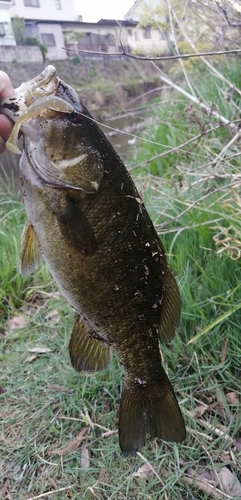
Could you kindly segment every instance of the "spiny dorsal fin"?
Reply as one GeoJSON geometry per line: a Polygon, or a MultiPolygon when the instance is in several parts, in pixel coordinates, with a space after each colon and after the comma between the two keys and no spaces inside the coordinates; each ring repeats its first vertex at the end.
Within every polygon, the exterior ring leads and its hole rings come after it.
{"type": "Polygon", "coordinates": [[[174,335],[175,329],[179,326],[181,307],[181,303],[179,290],[173,275],[168,267],[166,258],[163,246],[160,240],[157,243],[160,253],[159,255],[163,274],[162,275],[163,284],[161,310],[160,314],[159,333],[159,338],[162,343],[166,343],[170,341],[174,335]]]}
{"type": "Polygon", "coordinates": [[[21,240],[21,245],[20,258],[19,269],[22,276],[26,276],[29,275],[37,269],[41,263],[42,259],[41,251],[38,242],[36,233],[30,221],[27,220],[24,227],[21,240]]]}
{"type": "Polygon", "coordinates": [[[81,370],[90,372],[103,370],[107,367],[110,361],[110,348],[100,340],[97,339],[97,333],[86,318],[82,316],[78,316],[73,329],[69,346],[69,351],[72,365],[79,373],[81,370]]]}

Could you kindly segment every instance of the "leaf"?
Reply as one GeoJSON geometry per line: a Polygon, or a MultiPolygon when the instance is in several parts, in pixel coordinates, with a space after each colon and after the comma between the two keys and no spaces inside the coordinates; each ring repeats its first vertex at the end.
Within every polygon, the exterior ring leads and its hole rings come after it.
{"type": "Polygon", "coordinates": [[[144,463],[137,471],[137,472],[132,474],[132,477],[138,477],[141,479],[147,479],[154,476],[154,472],[153,469],[150,464],[146,463],[144,463]]]}
{"type": "Polygon", "coordinates": [[[28,356],[27,360],[30,364],[31,363],[38,357],[35,355],[30,355],[31,356],[28,356]]]}
{"type": "Polygon", "coordinates": [[[51,310],[45,317],[45,318],[48,322],[49,327],[50,326],[54,326],[59,323],[60,323],[61,319],[61,317],[58,311],[56,310],[51,310]]]}
{"type": "Polygon", "coordinates": [[[81,458],[81,468],[83,469],[87,469],[89,466],[90,465],[89,454],[88,448],[85,446],[82,447],[81,458]]]}
{"type": "Polygon", "coordinates": [[[68,443],[61,448],[57,448],[52,450],[50,448],[49,451],[51,454],[55,454],[63,456],[65,456],[79,448],[80,444],[84,438],[87,431],[88,431],[89,427],[83,427],[81,430],[73,440],[68,442],[68,443]]]}
{"type": "Polygon", "coordinates": [[[233,392],[228,392],[226,395],[226,399],[228,403],[228,404],[237,406],[238,404],[239,406],[239,397],[237,393],[233,392]]]}
{"type": "Polygon", "coordinates": [[[226,467],[222,467],[217,473],[223,486],[225,493],[230,494],[234,497],[236,497],[241,498],[241,485],[239,481],[235,475],[226,467]]]}
{"type": "Polygon", "coordinates": [[[20,316],[15,316],[10,319],[7,323],[7,328],[8,332],[6,333],[11,333],[12,331],[26,327],[28,323],[28,319],[23,315],[18,315],[20,316]]]}
{"type": "Polygon", "coordinates": [[[41,354],[44,353],[48,353],[53,351],[49,348],[44,346],[36,346],[32,348],[27,348],[28,352],[41,354]]]}
{"type": "Polygon", "coordinates": [[[209,407],[208,406],[203,404],[202,406],[202,404],[198,406],[189,412],[192,417],[202,416],[205,412],[206,411],[207,411],[209,407]]]}
{"type": "Polygon", "coordinates": [[[234,441],[234,446],[236,447],[237,451],[241,451],[241,438],[239,438],[234,441]]]}

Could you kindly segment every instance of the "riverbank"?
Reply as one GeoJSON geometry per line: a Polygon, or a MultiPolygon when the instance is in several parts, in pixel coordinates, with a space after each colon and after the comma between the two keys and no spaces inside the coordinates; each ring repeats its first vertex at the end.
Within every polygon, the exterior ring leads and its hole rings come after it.
{"type": "MultiPolygon", "coordinates": [[[[51,62],[56,68],[58,76],[76,89],[80,94],[82,99],[86,105],[91,111],[102,108],[104,113],[106,107],[114,109],[125,109],[130,100],[142,94],[161,87],[157,72],[149,61],[138,61],[124,58],[120,56],[120,58],[116,58],[106,57],[105,59],[97,57],[93,59],[80,58],[64,61],[57,61],[51,62]]],[[[19,64],[16,60],[9,63],[1,63],[1,69],[10,75],[14,87],[15,87],[39,74],[45,68],[49,62],[43,63],[39,63],[19,64]]]]}

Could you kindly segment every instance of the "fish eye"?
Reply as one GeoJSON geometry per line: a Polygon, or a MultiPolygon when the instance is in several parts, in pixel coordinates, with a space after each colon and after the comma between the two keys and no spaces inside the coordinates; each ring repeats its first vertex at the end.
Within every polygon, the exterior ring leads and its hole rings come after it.
{"type": "Polygon", "coordinates": [[[67,114],[67,116],[68,120],[72,123],[80,123],[82,120],[82,115],[74,110],[75,111],[73,111],[69,114],[67,114]]]}

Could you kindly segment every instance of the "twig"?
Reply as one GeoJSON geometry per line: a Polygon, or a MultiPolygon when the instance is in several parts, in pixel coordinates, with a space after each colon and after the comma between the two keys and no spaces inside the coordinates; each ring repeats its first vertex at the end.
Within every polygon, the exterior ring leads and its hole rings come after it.
{"type": "Polygon", "coordinates": [[[197,475],[197,479],[195,478],[190,477],[186,475],[184,475],[180,478],[181,482],[186,483],[191,486],[194,486],[199,490],[213,498],[217,500],[228,499],[232,500],[234,498],[222,492],[217,488],[213,486],[209,483],[202,481],[197,475]]]}
{"type": "Polygon", "coordinates": [[[46,497],[49,495],[52,495],[58,493],[74,488],[76,486],[76,482],[74,485],[69,485],[71,486],[61,488],[56,490],[52,490],[44,493],[27,499],[28,500],[35,500],[46,497]]]}
{"type": "Polygon", "coordinates": [[[209,106],[196,97],[192,95],[176,84],[166,76],[154,62],[152,62],[152,63],[159,73],[160,75],[160,79],[169,85],[169,86],[177,91],[183,95],[191,101],[199,106],[207,115],[212,116],[224,125],[229,125],[230,129],[235,131],[235,133],[239,132],[239,128],[233,123],[229,120],[224,117],[214,110],[213,110],[211,106],[209,106]]]}
{"type": "Polygon", "coordinates": [[[108,437],[112,435],[118,435],[118,430],[114,430],[106,432],[105,432],[101,434],[101,437],[108,437]]]}
{"type": "Polygon", "coordinates": [[[241,131],[237,132],[233,138],[225,145],[221,151],[216,157],[213,161],[213,165],[214,165],[220,161],[223,157],[226,152],[240,137],[240,132],[241,131]]]}
{"type": "Polygon", "coordinates": [[[228,434],[228,430],[226,427],[222,426],[222,428],[218,428],[221,426],[217,422],[216,426],[202,419],[197,419],[196,421],[203,427],[209,430],[213,431],[216,436],[223,438],[227,443],[233,446],[234,446],[234,439],[228,434]]]}
{"type": "MultiPolygon", "coordinates": [[[[182,173],[187,173],[189,176],[192,173],[196,174],[197,171],[202,170],[209,167],[213,166],[214,162],[215,164],[215,159],[210,162],[206,164],[202,164],[202,165],[195,168],[196,169],[188,170],[183,170],[182,173]]],[[[235,158],[240,157],[240,151],[236,153],[232,155],[231,155],[227,158],[221,158],[219,161],[219,163],[227,161],[229,161],[235,158]]],[[[227,175],[226,178],[230,178],[230,175],[227,175]]],[[[240,179],[240,174],[238,174],[237,175],[240,179]]],[[[171,154],[171,151],[170,152],[171,154]]]]}
{"type": "Polygon", "coordinates": [[[73,49],[62,47],[66,51],[70,51],[89,54],[96,55],[102,55],[110,57],[111,56],[123,56],[134,59],[138,60],[151,61],[160,61],[169,60],[184,59],[197,57],[208,56],[218,55],[237,54],[241,52],[241,49],[235,49],[219,51],[202,52],[198,53],[181,54],[173,56],[154,56],[152,57],[135,55],[127,52],[123,49],[121,52],[117,52],[109,53],[98,51],[93,51],[81,49],[75,50],[77,49],[73,49]]]}
{"type": "Polygon", "coordinates": [[[3,499],[5,498],[6,494],[8,494],[8,490],[10,485],[10,483],[9,479],[6,479],[6,480],[3,484],[2,488],[0,492],[0,498],[3,499]]]}
{"type": "MultiPolygon", "coordinates": [[[[174,16],[173,10],[171,5],[170,0],[167,0],[168,8],[168,14],[170,25],[172,35],[173,41],[174,39],[175,50],[178,56],[180,54],[177,41],[173,23],[173,14],[174,16]]],[[[181,57],[179,60],[182,70],[184,76],[188,86],[193,96],[195,93],[188,76],[182,59],[181,57]]]]}
{"type": "Polygon", "coordinates": [[[207,65],[214,75],[216,76],[228,85],[231,89],[235,89],[236,92],[240,95],[241,95],[241,91],[234,85],[228,80],[218,71],[213,66],[207,59],[204,58],[205,54],[200,54],[195,46],[182,27],[181,24],[176,16],[175,15],[175,19],[178,24],[181,31],[183,35],[192,48],[196,54],[200,56],[205,65],[207,65]]]}

